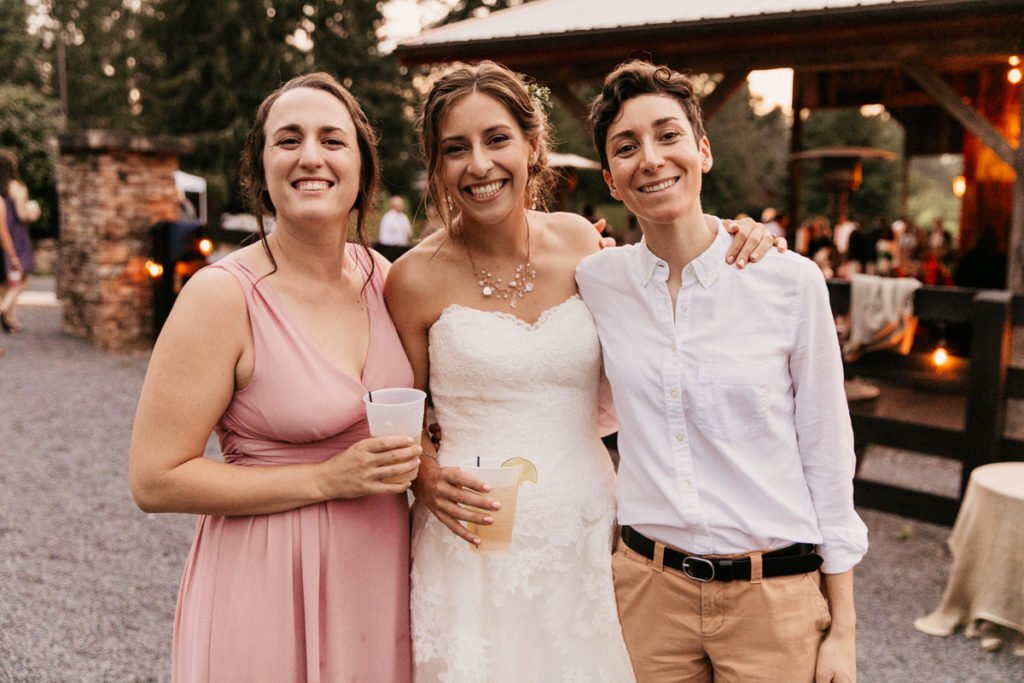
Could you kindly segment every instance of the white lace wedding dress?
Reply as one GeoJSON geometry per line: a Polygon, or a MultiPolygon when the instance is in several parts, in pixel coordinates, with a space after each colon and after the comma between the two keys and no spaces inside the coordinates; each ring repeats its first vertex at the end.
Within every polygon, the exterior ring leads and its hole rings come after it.
{"type": "Polygon", "coordinates": [[[478,456],[529,458],[538,468],[538,482],[520,486],[511,548],[503,553],[479,554],[448,530],[423,506],[415,506],[413,519],[412,620],[415,680],[451,683],[594,682],[622,683],[634,680],[616,612],[611,571],[611,548],[614,519],[614,475],[610,459],[596,432],[600,350],[592,315],[578,295],[545,312],[536,324],[528,325],[513,316],[452,305],[445,310],[430,331],[430,386],[443,437],[439,458],[444,467],[478,456]]]}

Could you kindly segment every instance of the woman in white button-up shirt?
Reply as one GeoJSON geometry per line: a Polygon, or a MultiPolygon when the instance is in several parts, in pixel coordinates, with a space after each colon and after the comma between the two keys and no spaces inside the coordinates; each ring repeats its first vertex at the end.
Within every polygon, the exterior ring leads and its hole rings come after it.
{"type": "Polygon", "coordinates": [[[682,74],[641,62],[629,62],[610,74],[592,110],[595,138],[609,189],[640,220],[644,242],[587,257],[576,270],[579,290],[595,317],[619,419],[618,517],[626,546],[616,555],[615,580],[625,637],[639,680],[691,680],[680,672],[742,680],[854,680],[856,672],[852,570],[867,550],[866,528],[852,507],[853,437],[843,386],[843,370],[825,282],[814,262],[788,252],[742,275],[722,263],[728,241],[718,218],[703,214],[700,198],[702,178],[714,161],[690,82],[682,74]],[[747,566],[746,582],[721,577],[705,585],[720,555],[747,566]],[[778,560],[780,552],[821,558],[826,610],[815,566],[778,560]],[[672,599],[692,589],[694,603],[667,620],[672,599]],[[692,615],[694,627],[683,636],[676,627],[692,615]],[[685,557],[681,572],[673,574],[669,558],[685,557]],[[671,673],[662,677],[665,662],[674,662],[671,673]],[[660,594],[658,586],[675,581],[660,594]]]}

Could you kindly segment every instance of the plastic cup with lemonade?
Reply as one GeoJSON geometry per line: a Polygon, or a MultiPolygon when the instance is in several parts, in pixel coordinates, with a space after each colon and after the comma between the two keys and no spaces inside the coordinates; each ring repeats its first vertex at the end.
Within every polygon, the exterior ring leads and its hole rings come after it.
{"type": "Polygon", "coordinates": [[[490,485],[491,489],[489,497],[502,503],[500,509],[483,511],[493,518],[492,525],[467,523],[467,529],[482,541],[474,547],[475,551],[483,553],[503,552],[510,547],[515,519],[516,504],[519,486],[524,481],[537,481],[537,472],[532,462],[523,458],[474,458],[460,462],[460,469],[490,485]]]}

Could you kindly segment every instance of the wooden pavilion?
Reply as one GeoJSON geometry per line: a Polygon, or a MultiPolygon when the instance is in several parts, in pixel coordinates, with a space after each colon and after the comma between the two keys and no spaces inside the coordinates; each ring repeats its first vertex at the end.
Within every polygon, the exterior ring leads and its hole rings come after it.
{"type": "MultiPolygon", "coordinates": [[[[647,56],[653,61],[696,72],[721,73],[724,79],[702,103],[706,116],[712,116],[741,85],[750,71],[786,67],[794,69],[793,110],[883,104],[906,130],[906,156],[962,152],[966,189],[962,199],[961,250],[971,248],[980,229],[991,225],[1010,251],[1008,281],[1011,290],[1024,291],[1024,156],[1021,135],[1024,119],[1024,82],[1011,83],[1013,69],[1024,64],[1024,0],[720,0],[715,3],[678,0],[537,0],[516,7],[431,30],[399,44],[395,53],[407,65],[492,59],[538,79],[582,118],[586,108],[574,91],[575,83],[594,82],[628,57],[647,56]]],[[[801,117],[793,116],[792,153],[801,153],[801,117]]],[[[795,162],[790,173],[793,208],[798,205],[799,166],[795,162]]]]}

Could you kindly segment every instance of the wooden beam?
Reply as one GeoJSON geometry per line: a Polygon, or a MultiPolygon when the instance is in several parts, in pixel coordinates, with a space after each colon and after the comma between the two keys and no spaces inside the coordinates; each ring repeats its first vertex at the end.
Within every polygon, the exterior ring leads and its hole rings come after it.
{"type": "Polygon", "coordinates": [[[741,87],[745,81],[749,72],[745,70],[739,71],[728,71],[723,74],[723,80],[717,84],[714,90],[708,95],[701,99],[701,109],[703,121],[706,125],[724,105],[741,87]]]}
{"type": "Polygon", "coordinates": [[[1016,168],[1017,151],[990,122],[973,108],[964,103],[961,96],[935,72],[923,63],[911,61],[902,63],[901,68],[919,84],[926,92],[937,100],[949,114],[958,120],[961,124],[978,138],[1012,168],[1016,168]]]}

